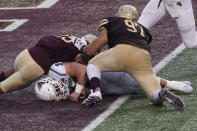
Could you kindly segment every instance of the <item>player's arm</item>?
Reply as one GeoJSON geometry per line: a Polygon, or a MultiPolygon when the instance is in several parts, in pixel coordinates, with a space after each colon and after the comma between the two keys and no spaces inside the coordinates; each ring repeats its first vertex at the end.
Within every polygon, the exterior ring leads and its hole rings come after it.
{"type": "Polygon", "coordinates": [[[70,99],[73,101],[77,101],[85,85],[86,81],[86,66],[83,65],[75,62],[70,63],[68,65],[68,63],[65,65],[67,70],[67,72],[71,77],[75,77],[77,80],[77,82],[75,90],[70,96],[70,99]]]}
{"type": "Polygon", "coordinates": [[[90,56],[94,56],[92,55],[96,54],[97,50],[98,52],[100,48],[101,49],[104,45],[108,43],[107,31],[104,27],[100,32],[99,36],[91,43],[85,47],[83,48],[82,52],[87,55],[90,56]]]}

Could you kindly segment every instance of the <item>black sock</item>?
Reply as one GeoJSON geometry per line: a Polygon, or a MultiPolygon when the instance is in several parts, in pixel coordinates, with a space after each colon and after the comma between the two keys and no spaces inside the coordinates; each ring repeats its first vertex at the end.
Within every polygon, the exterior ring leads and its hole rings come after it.
{"type": "Polygon", "coordinates": [[[2,73],[1,71],[0,76],[0,82],[5,80],[6,78],[3,71],[2,73]]]}
{"type": "Polygon", "coordinates": [[[93,77],[90,81],[90,85],[91,89],[95,92],[96,88],[99,87],[100,87],[100,79],[96,77],[93,77]]]}

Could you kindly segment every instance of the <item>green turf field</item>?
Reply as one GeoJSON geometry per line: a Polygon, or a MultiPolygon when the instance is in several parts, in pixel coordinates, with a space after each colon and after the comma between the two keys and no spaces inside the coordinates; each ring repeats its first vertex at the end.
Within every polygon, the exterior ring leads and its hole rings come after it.
{"type": "Polygon", "coordinates": [[[194,89],[193,93],[188,95],[176,92],[175,93],[179,95],[184,100],[185,104],[185,109],[180,111],[172,109],[173,108],[162,106],[164,107],[158,107],[154,106],[148,101],[146,97],[142,96],[131,96],[129,100],[125,103],[109,117],[100,125],[94,130],[97,131],[153,131],[197,131],[197,73],[197,49],[188,49],[185,50],[168,64],[168,65],[157,73],[158,76],[171,80],[189,80],[192,84],[193,89],[194,89]]]}

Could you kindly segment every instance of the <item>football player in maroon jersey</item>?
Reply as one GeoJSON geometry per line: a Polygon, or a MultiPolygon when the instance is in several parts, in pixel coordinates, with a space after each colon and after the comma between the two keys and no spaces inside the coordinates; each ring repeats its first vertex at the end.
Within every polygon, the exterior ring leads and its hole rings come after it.
{"type": "Polygon", "coordinates": [[[13,70],[9,70],[1,73],[0,76],[0,92],[2,93],[6,93],[14,90],[21,89],[27,86],[33,82],[38,79],[43,75],[48,73],[50,66],[54,63],[61,61],[67,62],[71,62],[79,60],[77,57],[81,57],[83,55],[79,55],[81,48],[81,47],[86,46],[88,42],[91,42],[91,37],[89,34],[82,37],[78,37],[71,35],[62,35],[58,37],[52,36],[48,36],[42,37],[33,47],[24,50],[16,57],[13,70]]]}

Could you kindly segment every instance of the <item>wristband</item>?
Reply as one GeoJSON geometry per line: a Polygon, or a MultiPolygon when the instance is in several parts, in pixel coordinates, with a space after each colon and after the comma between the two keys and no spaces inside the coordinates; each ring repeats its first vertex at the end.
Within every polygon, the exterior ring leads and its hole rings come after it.
{"type": "Polygon", "coordinates": [[[81,93],[81,92],[84,87],[85,86],[80,85],[77,83],[76,85],[75,92],[80,93],[81,93]]]}

